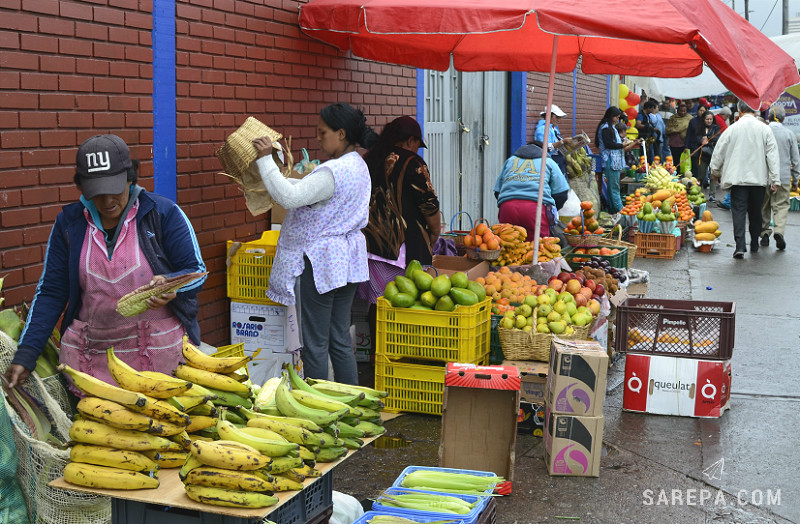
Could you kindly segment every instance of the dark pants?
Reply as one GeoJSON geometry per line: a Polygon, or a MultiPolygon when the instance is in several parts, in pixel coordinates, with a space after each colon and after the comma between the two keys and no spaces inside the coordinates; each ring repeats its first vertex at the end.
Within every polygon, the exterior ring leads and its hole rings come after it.
{"type": "Polygon", "coordinates": [[[685,148],[682,146],[678,147],[674,147],[670,146],[670,148],[673,158],[673,165],[678,166],[680,162],[680,158],[682,153],[685,148]]]}
{"type": "Polygon", "coordinates": [[[334,381],[347,384],[358,385],[358,372],[350,334],[352,304],[357,287],[356,283],[351,283],[323,294],[318,293],[314,279],[312,265],[306,256],[304,270],[300,278],[300,302],[301,330],[303,338],[302,360],[305,377],[328,380],[328,357],[333,365],[334,381]]]}
{"type": "Polygon", "coordinates": [[[731,198],[731,210],[736,248],[737,252],[747,252],[746,245],[745,231],[746,221],[749,220],[750,239],[752,243],[757,242],[760,236],[762,224],[762,216],[761,209],[764,199],[766,188],[761,186],[732,186],[730,190],[731,198]]]}

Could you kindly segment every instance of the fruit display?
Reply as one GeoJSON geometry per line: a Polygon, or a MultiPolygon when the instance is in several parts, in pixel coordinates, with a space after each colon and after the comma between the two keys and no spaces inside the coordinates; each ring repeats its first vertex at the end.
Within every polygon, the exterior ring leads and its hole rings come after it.
{"type": "Polygon", "coordinates": [[[485,300],[486,294],[483,286],[475,281],[470,281],[465,272],[456,272],[451,275],[443,274],[434,277],[423,270],[421,265],[417,260],[412,260],[407,267],[404,275],[398,275],[394,280],[387,283],[384,290],[384,298],[390,302],[393,307],[451,312],[458,306],[472,306],[485,300]]]}
{"type": "Polygon", "coordinates": [[[681,191],[675,195],[675,203],[678,208],[678,214],[677,219],[681,221],[690,221],[694,220],[695,215],[692,209],[692,205],[689,203],[688,196],[686,191],[681,191]]]}
{"type": "Polygon", "coordinates": [[[718,223],[714,220],[711,212],[707,210],[703,212],[701,219],[694,222],[694,238],[698,241],[715,241],[721,234],[718,223]]]}
{"type": "Polygon", "coordinates": [[[502,250],[498,259],[493,261],[493,265],[501,266],[531,264],[533,259],[532,243],[525,240],[527,236],[527,232],[524,227],[505,223],[491,225],[491,231],[500,238],[502,250]]]}
{"type": "Polygon", "coordinates": [[[525,296],[533,294],[537,287],[537,282],[528,276],[512,270],[507,267],[501,267],[497,272],[490,272],[484,277],[479,277],[476,281],[483,285],[487,297],[491,298],[494,303],[501,305],[507,305],[512,302],[515,303],[520,303],[525,296]]]}
{"type": "Polygon", "coordinates": [[[578,278],[584,278],[588,284],[583,284],[593,290],[592,298],[598,299],[605,294],[614,295],[619,289],[619,283],[627,281],[627,277],[622,270],[608,266],[606,260],[591,260],[587,265],[583,266],[575,272],[578,278]]]}
{"type": "Polygon", "coordinates": [[[658,217],[658,213],[667,215],[674,214],[676,204],[678,212],[672,220],[691,220],[695,217],[685,189],[680,183],[681,189],[677,191],[670,189],[662,189],[651,193],[650,189],[643,188],[639,188],[631,195],[625,196],[625,204],[620,213],[629,216],[636,216],[643,219],[646,214],[654,214],[650,221],[660,220],[665,221],[670,221],[658,217]],[[650,207],[649,211],[643,211],[645,203],[649,203],[650,207]],[[664,207],[665,202],[669,207],[664,207]],[[642,217],[637,216],[642,212],[642,217]]]}
{"type": "Polygon", "coordinates": [[[687,197],[688,201],[694,205],[698,206],[706,202],[705,196],[698,185],[693,185],[689,188],[687,197]]]}
{"type": "MultiPolygon", "coordinates": [[[[568,150],[566,157],[567,170],[569,178],[580,177],[591,170],[592,160],[586,152],[583,146],[568,150]]],[[[567,145],[565,142],[565,148],[567,145]]]]}
{"type": "Polygon", "coordinates": [[[620,253],[620,249],[606,246],[597,246],[593,247],[579,246],[572,251],[573,256],[569,257],[570,264],[579,264],[588,262],[596,257],[596,259],[605,261],[607,260],[601,257],[616,255],[620,253]],[[576,254],[583,255],[588,255],[585,257],[575,257],[576,254]],[[600,258],[596,256],[600,254],[600,258]]]}
{"type": "Polygon", "coordinates": [[[582,286],[576,274],[576,278],[568,278],[566,283],[554,276],[546,287],[537,294],[527,296],[523,298],[522,304],[504,313],[499,326],[505,329],[520,330],[526,332],[534,331],[546,334],[550,333],[568,336],[573,334],[576,327],[588,326],[593,320],[593,316],[600,312],[600,304],[598,300],[589,298],[592,293],[590,289],[582,286]]]}
{"type": "Polygon", "coordinates": [[[644,178],[644,182],[647,187],[653,189],[670,189],[674,191],[680,191],[685,187],[677,180],[672,176],[674,175],[662,166],[654,164],[650,166],[648,175],[644,178]]]}
{"type": "Polygon", "coordinates": [[[581,210],[581,214],[572,218],[565,228],[565,233],[572,235],[579,235],[588,234],[601,235],[605,232],[594,216],[595,212],[592,202],[584,201],[580,203],[581,210]]]}
{"type": "Polygon", "coordinates": [[[475,225],[464,238],[464,245],[468,248],[476,248],[482,251],[493,251],[501,248],[502,244],[502,240],[500,236],[496,235],[487,224],[482,222],[475,225]]]}

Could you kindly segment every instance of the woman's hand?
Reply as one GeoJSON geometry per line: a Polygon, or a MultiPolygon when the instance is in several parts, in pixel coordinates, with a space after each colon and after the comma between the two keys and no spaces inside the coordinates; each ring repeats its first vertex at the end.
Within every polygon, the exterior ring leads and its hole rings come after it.
{"type": "Polygon", "coordinates": [[[22,385],[27,379],[31,372],[32,371],[18,364],[11,364],[4,375],[9,383],[9,387],[21,387],[22,385]]]}
{"type": "Polygon", "coordinates": [[[256,149],[258,154],[257,158],[259,158],[270,155],[272,153],[273,147],[272,142],[270,138],[265,136],[266,137],[262,137],[254,139],[252,143],[256,149]]]}
{"type": "MultiPolygon", "coordinates": [[[[160,296],[153,296],[148,298],[146,302],[148,309],[154,310],[164,306],[176,297],[177,293],[175,292],[161,294],[160,296]]],[[[150,283],[150,287],[165,283],[166,279],[167,278],[162,275],[157,275],[152,278],[150,283]]]]}
{"type": "Polygon", "coordinates": [[[707,145],[709,141],[707,137],[703,136],[701,141],[701,145],[707,145]]]}

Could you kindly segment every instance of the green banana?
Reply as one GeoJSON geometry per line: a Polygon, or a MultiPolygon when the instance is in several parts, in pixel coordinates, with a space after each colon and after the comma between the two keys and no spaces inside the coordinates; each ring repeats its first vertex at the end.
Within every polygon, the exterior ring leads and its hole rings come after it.
{"type": "Polygon", "coordinates": [[[307,407],[333,413],[333,412],[344,411],[347,416],[353,416],[358,417],[362,416],[362,411],[347,404],[313,393],[309,393],[304,390],[291,389],[290,394],[300,403],[307,407]]]}
{"type": "Polygon", "coordinates": [[[273,458],[268,471],[272,474],[279,474],[285,471],[302,466],[304,461],[299,457],[291,457],[285,456],[283,457],[279,457],[273,458]]]}
{"type": "Polygon", "coordinates": [[[343,442],[345,447],[349,449],[360,449],[364,444],[363,440],[359,438],[353,437],[344,437],[341,439],[343,442]]]}
{"type": "Polygon", "coordinates": [[[315,389],[300,377],[295,370],[293,365],[287,363],[283,364],[283,368],[288,373],[291,385],[294,390],[304,391],[311,394],[316,394],[327,398],[330,400],[335,400],[352,406],[351,402],[358,402],[364,398],[364,393],[360,392],[349,395],[343,395],[339,398],[335,398],[322,391],[315,389]]]}
{"type": "Polygon", "coordinates": [[[293,442],[305,446],[320,446],[320,433],[314,433],[306,429],[296,425],[266,418],[255,418],[248,421],[247,425],[253,427],[265,428],[273,431],[286,438],[289,442],[293,442]]]}
{"type": "Polygon", "coordinates": [[[264,455],[270,457],[279,457],[284,455],[290,451],[298,449],[298,444],[286,441],[272,440],[265,439],[245,432],[235,427],[230,421],[219,420],[216,427],[221,439],[234,441],[249,445],[264,455]]]}
{"type": "Polygon", "coordinates": [[[374,423],[366,421],[362,421],[354,428],[364,431],[364,437],[370,437],[380,435],[384,433],[385,429],[384,427],[374,423]]]}
{"type": "Polygon", "coordinates": [[[279,499],[277,497],[257,492],[250,492],[211,487],[186,484],[185,489],[188,497],[196,501],[208,504],[221,506],[245,508],[260,508],[272,506],[278,503],[279,499]]]}
{"type": "Polygon", "coordinates": [[[336,382],[319,379],[313,379],[309,378],[305,381],[312,386],[319,384],[323,384],[329,387],[342,389],[344,392],[351,391],[360,391],[378,398],[385,398],[390,394],[387,392],[363,386],[337,383],[336,382]]]}
{"type": "Polygon", "coordinates": [[[330,446],[332,447],[321,448],[317,455],[316,462],[332,462],[337,460],[343,457],[348,453],[348,449],[342,446],[330,446]]]}
{"type": "Polygon", "coordinates": [[[247,409],[241,409],[239,410],[248,421],[257,418],[261,418],[270,420],[274,420],[299,426],[313,432],[321,432],[322,430],[320,426],[309,420],[301,418],[287,417],[280,415],[271,415],[258,412],[247,409]]]}
{"type": "Polygon", "coordinates": [[[311,420],[321,426],[327,425],[344,416],[347,410],[343,410],[331,413],[320,409],[311,408],[304,405],[297,401],[289,389],[287,374],[284,374],[282,379],[276,390],[275,395],[276,404],[283,415],[311,420]]]}

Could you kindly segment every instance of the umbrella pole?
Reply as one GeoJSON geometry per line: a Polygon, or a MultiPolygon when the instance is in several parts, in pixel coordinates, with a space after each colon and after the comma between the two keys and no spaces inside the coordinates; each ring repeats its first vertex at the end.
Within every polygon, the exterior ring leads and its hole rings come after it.
{"type": "Polygon", "coordinates": [[[533,257],[536,258],[538,264],[539,241],[541,229],[541,209],[543,197],[546,169],[546,162],[549,145],[549,139],[550,121],[552,112],[550,108],[552,104],[557,57],[558,35],[554,35],[553,42],[551,64],[546,105],[545,125],[539,179],[539,188],[537,202],[537,210],[535,220],[535,224],[533,248],[533,257]]]}

